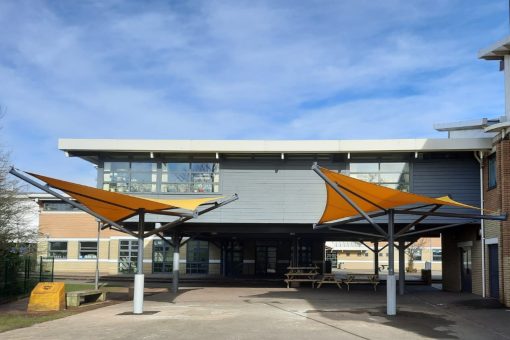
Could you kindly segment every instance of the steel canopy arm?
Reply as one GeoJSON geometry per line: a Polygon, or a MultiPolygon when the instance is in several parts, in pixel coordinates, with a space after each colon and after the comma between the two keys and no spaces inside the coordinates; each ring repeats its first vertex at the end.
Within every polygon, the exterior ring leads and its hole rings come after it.
{"type": "Polygon", "coordinates": [[[361,215],[380,233],[385,237],[388,237],[388,235],[372,218],[353,201],[333,182],[325,175],[321,171],[317,163],[313,163],[312,170],[318,174],[332,189],[336,192],[350,205],[361,215]]]}
{"type": "Polygon", "coordinates": [[[70,199],[66,197],[51,189],[49,184],[43,185],[28,177],[17,170],[13,167],[10,167],[9,173],[34,186],[55,197],[60,199],[78,209],[89,214],[106,223],[122,231],[135,237],[138,237],[137,234],[125,228],[119,224],[91,210],[85,206],[70,199]]]}

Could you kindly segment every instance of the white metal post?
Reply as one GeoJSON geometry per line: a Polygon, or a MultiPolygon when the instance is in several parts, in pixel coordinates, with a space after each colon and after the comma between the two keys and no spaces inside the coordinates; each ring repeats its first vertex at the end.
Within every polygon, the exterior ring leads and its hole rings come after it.
{"type": "Polygon", "coordinates": [[[100,246],[99,248],[100,243],[100,239],[101,223],[102,222],[98,221],[97,241],[97,245],[96,262],[95,281],[95,290],[98,290],[99,288],[99,262],[100,246]]]}
{"type": "Polygon", "coordinates": [[[396,284],[394,272],[394,210],[390,209],[388,212],[388,264],[387,287],[387,315],[396,315],[396,284]]]}
{"type": "Polygon", "coordinates": [[[178,292],[179,284],[179,268],[180,256],[179,252],[181,240],[181,238],[175,234],[172,238],[172,240],[174,245],[173,254],[173,262],[172,289],[173,293],[177,293],[178,292]]]}
{"type": "Polygon", "coordinates": [[[140,213],[139,216],[138,241],[138,246],[137,269],[137,274],[135,274],[134,286],[133,305],[133,314],[143,314],[144,292],[144,281],[143,266],[144,244],[144,213],[140,213]]]}

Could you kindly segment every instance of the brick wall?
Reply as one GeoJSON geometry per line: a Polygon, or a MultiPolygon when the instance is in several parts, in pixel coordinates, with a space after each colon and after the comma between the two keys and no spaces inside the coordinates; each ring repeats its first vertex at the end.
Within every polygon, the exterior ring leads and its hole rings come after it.
{"type": "MultiPolygon", "coordinates": [[[[510,212],[510,141],[506,139],[497,144],[498,179],[498,185],[501,196],[501,211],[506,212],[510,212]]],[[[501,225],[500,249],[502,262],[500,260],[500,289],[503,303],[507,306],[510,306],[510,221],[504,221],[501,225]]]]}
{"type": "MultiPolygon", "coordinates": [[[[484,165],[484,208],[494,211],[503,213],[510,212],[510,141],[507,139],[495,142],[497,175],[497,187],[488,190],[488,163],[486,159],[484,165]]],[[[485,221],[485,238],[498,238],[499,252],[499,273],[500,301],[510,307],[510,221],[501,222],[485,221]]],[[[488,295],[489,289],[488,256],[486,256],[486,292],[488,295]]],[[[485,246],[486,253],[487,255],[487,246],[485,246]]]]}

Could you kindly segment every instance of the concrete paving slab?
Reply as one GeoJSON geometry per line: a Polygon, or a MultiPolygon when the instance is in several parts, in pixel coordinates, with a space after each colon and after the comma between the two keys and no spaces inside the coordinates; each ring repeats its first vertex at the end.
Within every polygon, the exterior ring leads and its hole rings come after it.
{"type": "Polygon", "coordinates": [[[498,305],[488,303],[471,294],[458,294],[441,292],[432,288],[410,287],[406,295],[398,298],[398,316],[390,317],[385,316],[385,289],[375,292],[369,287],[358,286],[349,292],[333,287],[325,287],[318,289],[304,288],[190,287],[182,288],[177,296],[169,292],[146,297],[145,311],[151,312],[144,315],[125,315],[132,311],[131,301],[68,317],[0,334],[1,339],[154,339],[167,338],[176,339],[346,339],[386,339],[391,338],[414,339],[432,338],[453,339],[510,339],[510,312],[498,305]]]}

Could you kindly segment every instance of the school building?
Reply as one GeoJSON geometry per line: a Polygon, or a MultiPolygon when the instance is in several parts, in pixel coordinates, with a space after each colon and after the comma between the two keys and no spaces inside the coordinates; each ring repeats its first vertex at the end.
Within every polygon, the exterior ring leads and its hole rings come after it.
{"type": "MultiPolygon", "coordinates": [[[[274,276],[282,275],[290,264],[322,266],[327,252],[325,241],[358,242],[360,237],[331,231],[314,231],[312,226],[320,217],[326,201],[324,183],[310,169],[313,162],[360,179],[397,189],[436,197],[448,195],[466,204],[480,205],[479,164],[473,151],[489,151],[492,143],[486,138],[466,139],[379,140],[357,141],[252,141],[92,140],[66,139],[60,141],[59,147],[71,157],[80,157],[97,168],[97,186],[102,189],[156,198],[173,197],[179,198],[228,196],[237,192],[239,200],[180,226],[164,236],[169,239],[176,233],[188,240],[180,249],[180,273],[189,275],[274,276]]],[[[40,228],[39,253],[55,257],[55,273],[92,273],[95,268],[95,256],[99,253],[100,274],[132,273],[136,270],[137,240],[128,235],[112,230],[102,230],[97,246],[97,223],[95,219],[67,204],[45,194],[36,198],[40,206],[40,228]]],[[[144,241],[144,273],[170,273],[172,269],[172,248],[163,239],[153,236],[144,241]]],[[[452,222],[440,217],[431,217],[426,220],[427,225],[442,225],[452,222]]],[[[169,216],[151,216],[147,223],[168,223],[169,216]]],[[[440,232],[429,234],[434,240],[436,259],[440,257],[438,244],[440,232]]],[[[412,221],[411,217],[399,216],[397,224],[406,224],[412,221]]],[[[424,262],[417,257],[415,263],[419,270],[424,262]]],[[[387,261],[382,251],[379,255],[381,265],[387,261]]],[[[428,256],[429,247],[424,247],[422,257],[428,256]]],[[[436,261],[433,270],[441,263],[436,261]]],[[[359,227],[365,227],[361,221],[359,227]]]]}
{"type": "MultiPolygon", "coordinates": [[[[181,225],[160,237],[152,236],[144,240],[143,260],[145,273],[170,273],[172,269],[172,250],[166,240],[182,236],[186,241],[180,248],[180,272],[185,275],[263,276],[281,277],[289,265],[322,265],[326,258],[350,269],[350,259],[365,257],[368,265],[384,264],[384,251],[375,256],[360,246],[359,240],[374,245],[368,237],[326,229],[314,230],[313,225],[320,219],[326,200],[326,190],[323,182],[310,168],[315,161],[321,166],[360,179],[396,189],[433,197],[450,196],[457,201],[486,209],[487,213],[504,214],[510,211],[510,41],[509,37],[480,52],[480,58],[499,61],[505,77],[505,115],[499,118],[435,125],[436,130],[447,132],[449,137],[436,139],[287,141],[251,140],[149,140],[61,139],[58,147],[70,157],[79,157],[97,169],[97,188],[154,198],[222,197],[238,193],[238,200],[219,209],[181,225]]],[[[447,229],[434,229],[420,236],[429,244],[423,247],[421,257],[414,258],[417,265],[429,258],[434,270],[441,264],[444,290],[469,292],[497,299],[510,307],[510,221],[486,221],[480,220],[447,229]]],[[[39,253],[44,256],[54,256],[56,273],[93,273],[98,255],[101,275],[135,272],[138,253],[137,239],[116,231],[103,230],[97,243],[98,221],[64,202],[43,194],[33,196],[40,206],[39,253]]],[[[429,216],[420,223],[432,228],[454,223],[456,219],[439,216],[429,216]]],[[[172,221],[170,216],[148,216],[147,223],[157,225],[172,221]]],[[[410,216],[398,215],[394,223],[398,229],[414,221],[410,216]]],[[[369,225],[361,220],[351,226],[362,231],[369,225]]],[[[389,222],[382,218],[374,218],[382,226],[389,222]]]]}

